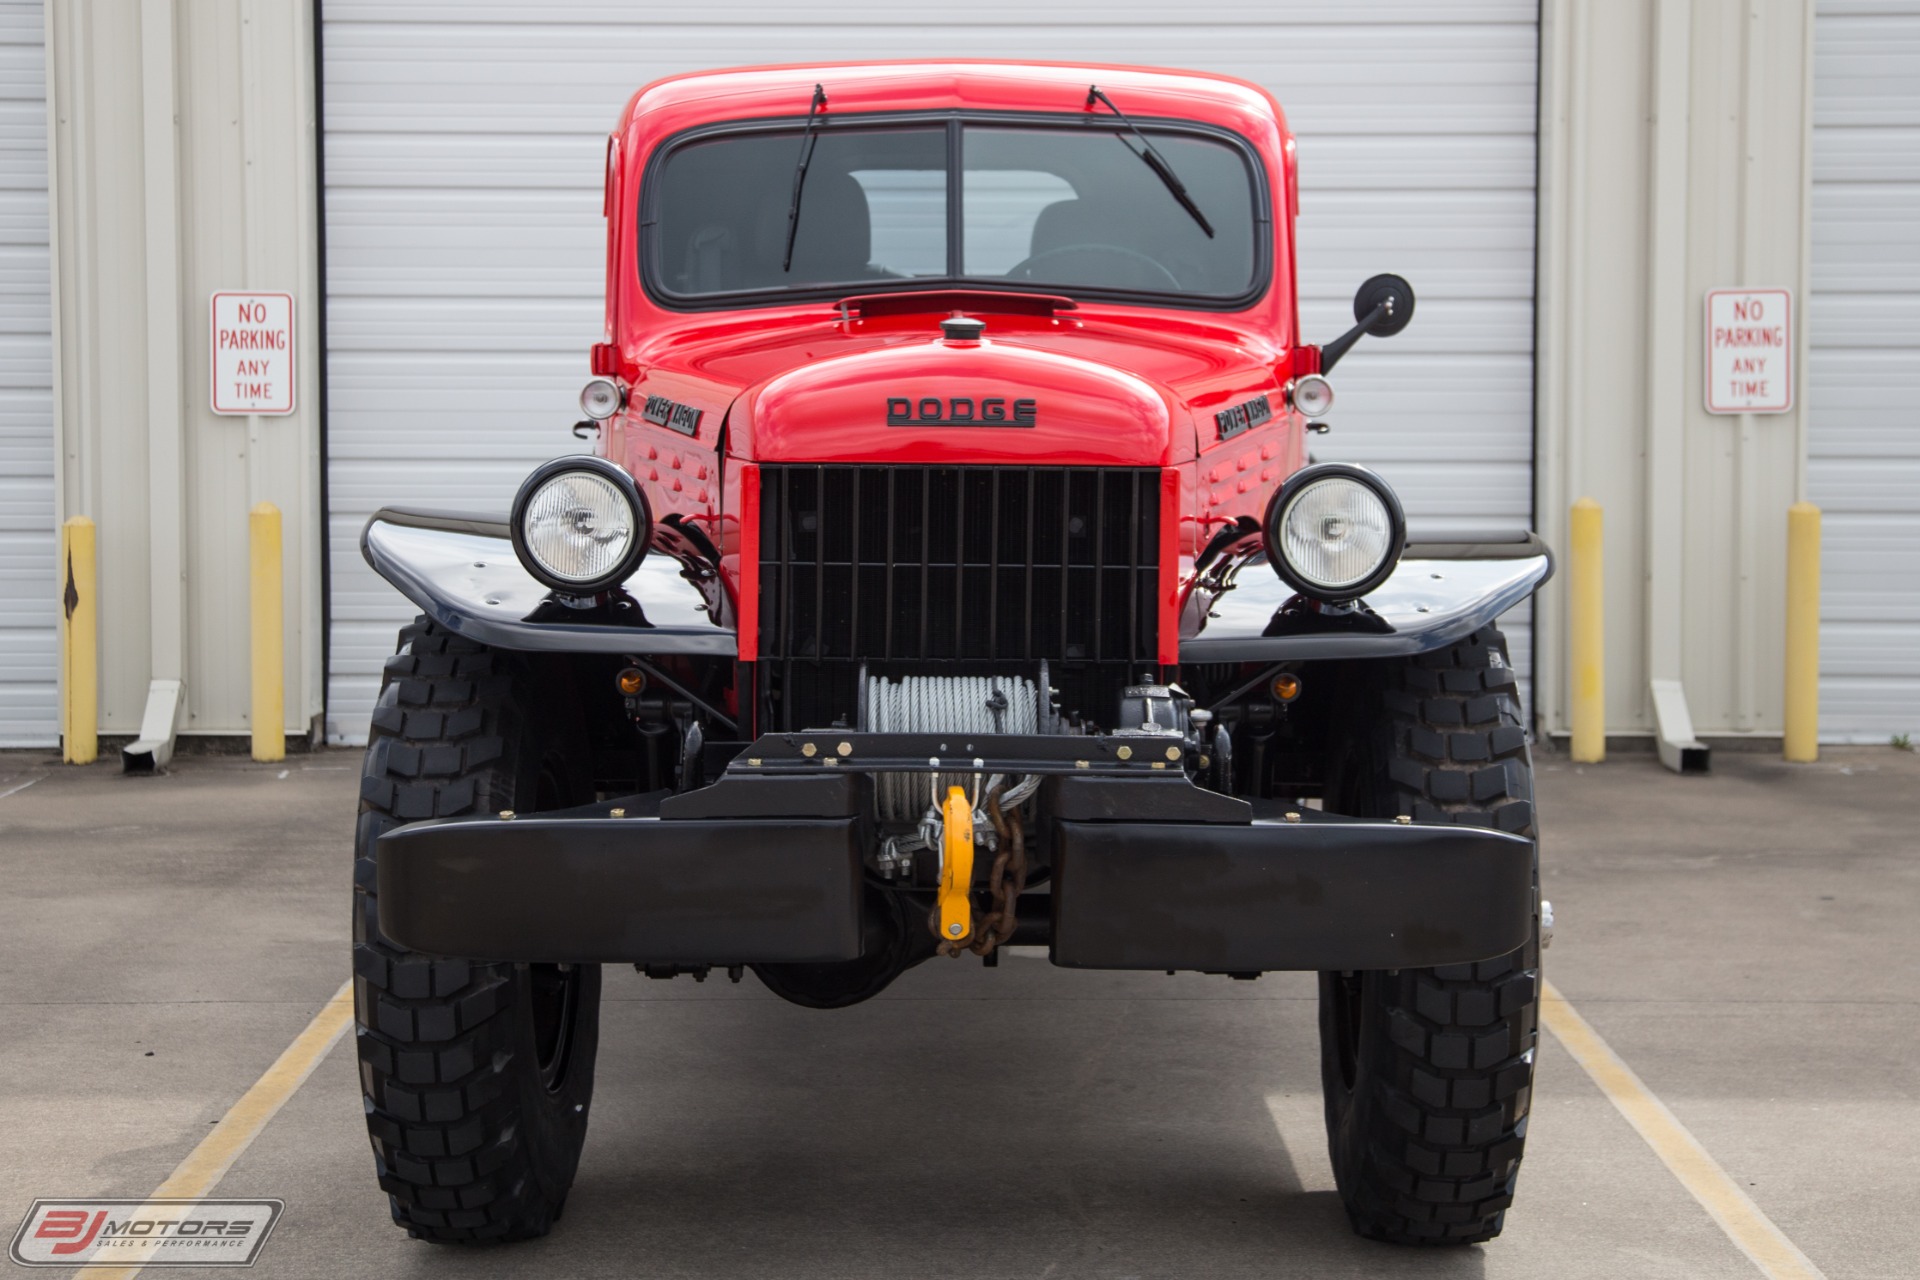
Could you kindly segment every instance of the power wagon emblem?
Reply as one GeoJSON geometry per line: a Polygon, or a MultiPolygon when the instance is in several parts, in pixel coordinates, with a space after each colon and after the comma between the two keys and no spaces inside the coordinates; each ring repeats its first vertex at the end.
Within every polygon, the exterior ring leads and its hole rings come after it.
{"type": "Polygon", "coordinates": [[[976,400],[970,397],[928,398],[915,399],[902,397],[887,399],[887,426],[1005,427],[1030,428],[1036,426],[1037,406],[1035,399],[1025,398],[1010,401],[1003,397],[987,397],[976,400]]]}
{"type": "Polygon", "coordinates": [[[1266,423],[1271,417],[1271,409],[1267,397],[1263,394],[1252,399],[1215,414],[1219,439],[1225,440],[1253,427],[1266,423]]]}
{"type": "Polygon", "coordinates": [[[646,397],[641,416],[646,420],[690,436],[696,435],[703,411],[658,395],[646,397]]]}

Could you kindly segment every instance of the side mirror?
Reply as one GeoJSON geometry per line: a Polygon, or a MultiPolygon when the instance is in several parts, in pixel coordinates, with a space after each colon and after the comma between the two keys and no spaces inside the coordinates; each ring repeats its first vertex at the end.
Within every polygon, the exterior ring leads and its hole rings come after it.
{"type": "Polygon", "coordinates": [[[1321,348],[1321,373],[1327,373],[1365,334],[1389,338],[1405,329],[1413,317],[1415,305],[1414,291],[1404,278],[1390,274],[1381,274],[1368,279],[1356,292],[1353,311],[1356,323],[1353,328],[1321,348]]]}

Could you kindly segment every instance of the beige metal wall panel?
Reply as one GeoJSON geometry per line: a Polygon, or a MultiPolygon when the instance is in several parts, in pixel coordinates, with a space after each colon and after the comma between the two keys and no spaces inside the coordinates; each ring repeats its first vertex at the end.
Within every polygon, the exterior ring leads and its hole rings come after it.
{"type": "Polygon", "coordinates": [[[148,684],[148,592],[145,400],[144,249],[139,31],[133,7],[54,3],[49,16],[50,103],[55,114],[52,206],[57,249],[54,269],[59,367],[60,518],[83,513],[99,522],[101,731],[112,734],[136,731],[148,684]]]}
{"type": "MultiPolygon", "coordinates": [[[[1807,167],[1808,0],[1547,0],[1540,326],[1541,524],[1563,546],[1569,503],[1590,495],[1606,508],[1606,723],[1609,733],[1652,733],[1651,678],[1680,679],[1698,733],[1776,735],[1781,731],[1786,508],[1797,498],[1808,390],[1804,357],[1796,360],[1796,405],[1790,414],[1714,416],[1704,410],[1705,293],[1716,286],[1792,289],[1802,353],[1806,334],[1804,180],[1807,167]]],[[[1555,584],[1542,603],[1540,707],[1550,729],[1566,729],[1565,593],[1555,584]]]]}
{"type": "MultiPolygon", "coordinates": [[[[1592,497],[1605,508],[1606,685],[1608,726],[1646,727],[1651,717],[1641,634],[1644,584],[1643,417],[1638,389],[1644,380],[1645,277],[1648,171],[1646,128],[1651,15],[1648,3],[1593,4],[1581,0],[1547,0],[1543,97],[1542,240],[1540,295],[1540,527],[1555,549],[1567,548],[1567,510],[1579,497],[1592,497]]],[[[1541,716],[1553,730],[1565,729],[1565,566],[1539,599],[1542,634],[1536,690],[1541,716]]]]}
{"type": "MultiPolygon", "coordinates": [[[[1782,729],[1787,509],[1796,500],[1806,395],[1800,386],[1792,413],[1714,416],[1705,412],[1705,293],[1716,286],[1791,289],[1804,326],[1802,193],[1807,164],[1805,6],[1795,0],[1733,3],[1694,0],[1692,33],[1693,75],[1688,200],[1684,412],[1685,448],[1682,670],[1696,728],[1704,733],[1780,733],[1782,729]]],[[[1799,358],[1795,377],[1805,383],[1805,360],[1799,358]]]]}
{"type": "MultiPolygon", "coordinates": [[[[363,740],[381,665],[410,607],[361,563],[356,537],[376,505],[405,502],[503,509],[531,464],[578,447],[568,434],[589,345],[600,335],[603,278],[599,183],[605,135],[632,90],[658,75],[711,66],[906,56],[1023,57],[1189,66],[1241,75],[1274,89],[1302,141],[1302,318],[1308,339],[1326,341],[1348,327],[1354,287],[1382,269],[1405,273],[1419,292],[1419,317],[1403,337],[1361,345],[1338,369],[1340,404],[1315,453],[1379,465],[1419,523],[1528,523],[1532,501],[1532,305],[1537,37],[1535,0],[1272,4],[1250,0],[985,3],[946,7],[852,0],[804,6],[723,2],[663,20],[628,3],[443,3],[331,0],[324,5],[333,651],[329,736],[363,740]]],[[[1530,661],[1525,609],[1508,620],[1518,665],[1530,661]]]]}
{"type": "Polygon", "coordinates": [[[1808,497],[1823,509],[1821,736],[1883,743],[1890,735],[1920,731],[1920,4],[1822,1],[1816,18],[1811,396],[1807,470],[1808,497]]]}
{"type": "MultiPolygon", "coordinates": [[[[320,651],[316,230],[312,119],[311,9],[272,0],[175,0],[158,10],[172,20],[178,291],[163,307],[177,323],[183,525],[186,705],[181,732],[238,735],[250,731],[247,512],[256,501],[274,501],[284,516],[286,731],[304,734],[320,706],[320,651]],[[296,296],[296,413],[284,418],[219,418],[210,412],[209,296],[220,289],[286,291],[296,296]]],[[[146,477],[152,465],[146,355],[146,165],[165,161],[149,152],[144,125],[140,6],[51,0],[56,117],[57,286],[61,359],[62,514],[88,514],[101,524],[102,731],[129,734],[137,728],[153,667],[149,630],[152,578],[147,547],[153,520],[146,477]]]]}
{"type": "Polygon", "coordinates": [[[57,547],[54,494],[54,445],[43,17],[40,3],[0,3],[0,747],[47,746],[58,742],[57,547]]]}

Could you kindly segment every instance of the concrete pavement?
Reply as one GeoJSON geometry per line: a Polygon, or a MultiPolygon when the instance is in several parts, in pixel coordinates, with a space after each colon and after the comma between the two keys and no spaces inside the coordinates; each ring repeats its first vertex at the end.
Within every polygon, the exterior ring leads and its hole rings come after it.
{"type": "MultiPolygon", "coordinates": [[[[985,970],[973,959],[922,965],[873,1003],[833,1014],[794,1008],[747,983],[656,981],[609,968],[594,1125],[566,1219],[546,1241],[480,1254],[422,1246],[390,1226],[363,1131],[351,1044],[341,1043],[229,1173],[219,1194],[282,1197],[288,1207],[256,1270],[265,1276],[1402,1276],[1755,1276],[1756,1272],[1551,1037],[1543,1037],[1535,1112],[1518,1200],[1499,1241],[1462,1251],[1402,1251],[1352,1238],[1334,1195],[1320,1125],[1312,981],[1063,972],[1033,953],[985,970]]],[[[1721,752],[1711,779],[1677,778],[1643,757],[1583,769],[1539,759],[1546,879],[1562,923],[1547,964],[1555,983],[1777,1224],[1832,1278],[1920,1275],[1920,1248],[1904,1221],[1920,1196],[1920,1021],[1916,1021],[1920,866],[1906,800],[1920,794],[1920,759],[1886,749],[1851,749],[1804,768],[1721,752]]],[[[125,779],[105,766],[68,770],[26,753],[0,759],[0,1211],[10,1232],[34,1196],[149,1193],[300,1030],[346,975],[348,865],[358,757],[333,751],[274,766],[184,758],[169,778],[125,779]]]]}

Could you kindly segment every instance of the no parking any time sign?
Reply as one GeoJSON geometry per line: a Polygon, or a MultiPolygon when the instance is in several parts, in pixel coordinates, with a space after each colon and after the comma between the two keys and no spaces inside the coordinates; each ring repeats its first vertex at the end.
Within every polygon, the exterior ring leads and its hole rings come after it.
{"type": "Polygon", "coordinates": [[[211,407],[215,415],[288,415],[294,411],[293,297],[288,293],[222,292],[212,294],[211,320],[211,407]]]}
{"type": "Polygon", "coordinates": [[[1784,289],[1748,290],[1721,289],[1707,292],[1706,341],[1706,409],[1713,414],[1779,414],[1791,411],[1793,404],[1791,295],[1784,289]]]}

